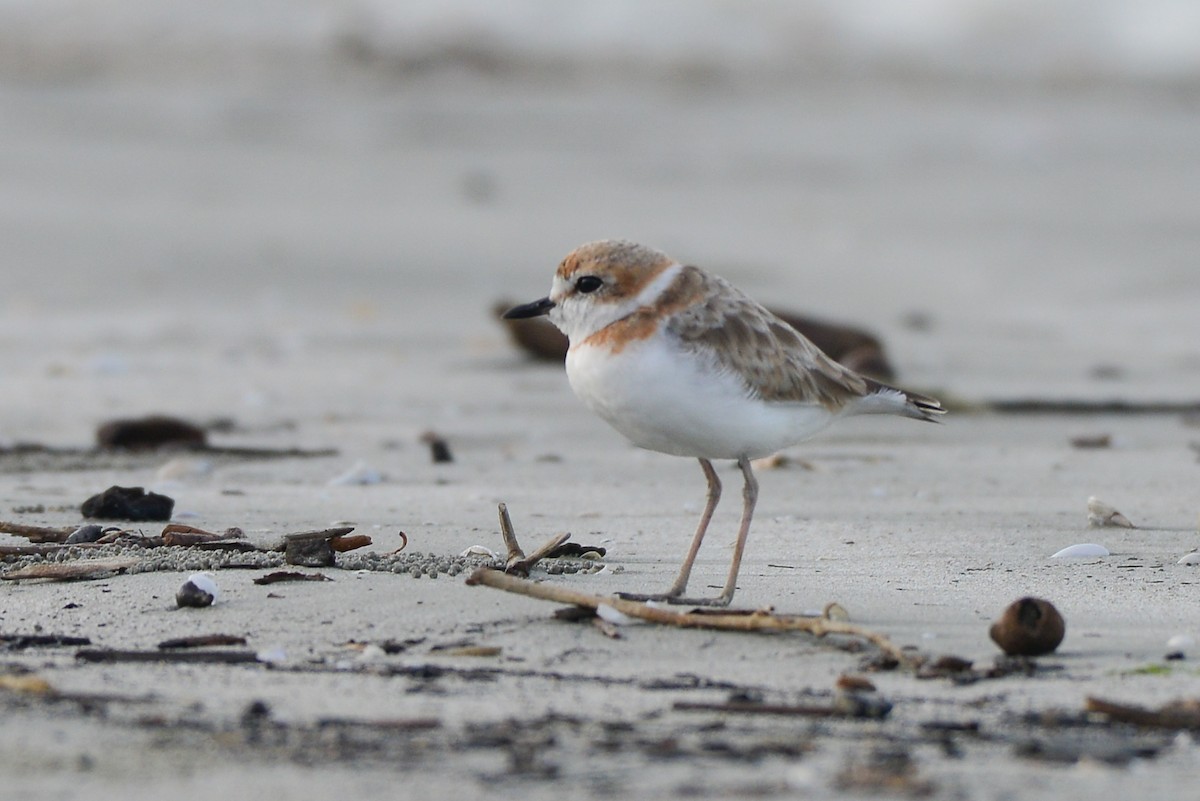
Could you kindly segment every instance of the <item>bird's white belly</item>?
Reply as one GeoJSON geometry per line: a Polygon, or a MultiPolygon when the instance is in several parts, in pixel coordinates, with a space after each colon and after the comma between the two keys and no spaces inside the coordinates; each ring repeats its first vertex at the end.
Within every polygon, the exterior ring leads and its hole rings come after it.
{"type": "Polygon", "coordinates": [[[570,348],[566,361],[567,375],[573,390],[589,408],[639,447],[676,455],[715,459],[765,456],[809,437],[829,424],[837,415],[817,404],[769,403],[750,397],[741,379],[731,373],[719,369],[696,352],[684,351],[660,335],[629,344],[616,354],[606,348],[581,345],[570,348]]]}

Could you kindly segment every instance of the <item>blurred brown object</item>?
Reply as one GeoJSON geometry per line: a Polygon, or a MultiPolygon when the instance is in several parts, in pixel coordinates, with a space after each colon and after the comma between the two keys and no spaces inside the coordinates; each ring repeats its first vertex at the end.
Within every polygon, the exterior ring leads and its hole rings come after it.
{"type": "Polygon", "coordinates": [[[1065,620],[1052,603],[1044,599],[1032,597],[1023,597],[1008,606],[1000,618],[989,629],[990,638],[1009,656],[1038,656],[1053,652],[1065,637],[1065,620]]]}
{"type": "Polygon", "coordinates": [[[134,419],[117,419],[105,422],[96,430],[96,443],[100,449],[152,450],[171,447],[178,448],[203,448],[207,443],[206,432],[198,426],[178,418],[160,415],[152,415],[134,419]]]}
{"type": "MultiPolygon", "coordinates": [[[[864,375],[882,381],[893,381],[896,375],[885,355],[882,343],[872,334],[854,327],[819,320],[776,309],[770,310],[810,340],[829,356],[843,365],[864,375]]],[[[544,317],[525,319],[501,319],[516,345],[537,359],[548,361],[564,361],[568,346],[568,338],[544,317]]],[[[516,304],[505,299],[494,304],[493,311],[498,317],[516,304]]]]}

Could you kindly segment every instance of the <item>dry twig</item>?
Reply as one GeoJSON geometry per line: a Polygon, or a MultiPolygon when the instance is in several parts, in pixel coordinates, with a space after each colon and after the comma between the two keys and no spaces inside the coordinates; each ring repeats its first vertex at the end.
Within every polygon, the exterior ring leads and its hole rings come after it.
{"type": "Polygon", "coordinates": [[[245,637],[235,635],[212,634],[168,639],[158,643],[157,647],[163,650],[214,647],[219,646],[245,645],[247,641],[245,637]]]}
{"type": "Polygon", "coordinates": [[[1090,696],[1085,699],[1085,710],[1092,713],[1102,714],[1112,721],[1128,723],[1139,726],[1153,728],[1200,730],[1200,702],[1194,699],[1171,702],[1157,709],[1148,709],[1142,706],[1123,704],[1090,696]]]}
{"type": "Polygon", "coordinates": [[[563,544],[571,536],[565,533],[557,535],[534,551],[531,555],[526,556],[517,539],[506,504],[500,502],[498,509],[502,537],[507,548],[505,573],[523,576],[527,576],[532,566],[563,544]]]}
{"type": "Polygon", "coordinates": [[[37,526],[4,521],[0,523],[0,533],[6,533],[27,538],[32,543],[60,543],[65,541],[68,536],[75,531],[75,527],[66,528],[37,526]]]}
{"type": "Polygon", "coordinates": [[[686,628],[700,628],[730,631],[802,631],[820,637],[831,634],[851,636],[866,640],[903,665],[915,667],[918,661],[917,655],[902,648],[883,635],[853,624],[816,617],[778,615],[763,611],[748,614],[728,612],[708,613],[681,612],[657,607],[612,596],[600,596],[580,592],[556,585],[532,582],[488,568],[478,568],[466,581],[469,586],[482,585],[543,600],[574,605],[594,610],[604,604],[626,615],[649,622],[686,628]]]}
{"type": "Polygon", "coordinates": [[[324,582],[333,580],[321,573],[304,573],[296,571],[276,571],[252,580],[255,585],[267,585],[281,582],[312,581],[324,582]]]}
{"type": "Polygon", "coordinates": [[[104,577],[114,573],[122,572],[138,564],[140,560],[123,558],[84,560],[72,563],[45,563],[29,565],[0,575],[0,579],[7,580],[32,579],[49,579],[62,581],[90,579],[104,577]]]}
{"type": "Polygon", "coordinates": [[[255,652],[242,650],[234,651],[186,650],[182,651],[170,650],[143,651],[110,649],[81,649],[76,654],[76,658],[81,661],[97,663],[132,663],[165,662],[198,664],[235,664],[257,662],[258,658],[255,652]]]}

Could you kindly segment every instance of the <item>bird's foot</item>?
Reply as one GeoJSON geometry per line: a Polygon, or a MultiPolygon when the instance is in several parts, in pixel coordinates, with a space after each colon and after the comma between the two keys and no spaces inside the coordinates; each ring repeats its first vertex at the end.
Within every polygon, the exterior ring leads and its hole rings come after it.
{"type": "Polygon", "coordinates": [[[617,592],[616,595],[619,599],[640,602],[648,602],[673,603],[678,594],[664,593],[639,593],[617,592]]]}
{"type": "Polygon", "coordinates": [[[731,596],[720,595],[722,596],[699,598],[690,598],[677,594],[668,593],[646,594],[620,592],[616,594],[620,599],[643,602],[656,602],[674,605],[712,607],[728,607],[731,601],[731,596]]]}

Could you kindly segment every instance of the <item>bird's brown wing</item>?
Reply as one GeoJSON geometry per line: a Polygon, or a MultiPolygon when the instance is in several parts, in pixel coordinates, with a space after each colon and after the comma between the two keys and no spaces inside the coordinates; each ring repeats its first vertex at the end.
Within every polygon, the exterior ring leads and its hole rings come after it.
{"type": "Polygon", "coordinates": [[[666,327],[686,348],[707,351],[720,368],[738,376],[745,382],[748,394],[769,401],[819,405],[835,410],[871,391],[867,380],[829,358],[808,339],[723,279],[692,267],[686,267],[698,274],[689,277],[707,283],[704,300],[674,314],[666,327]]]}

